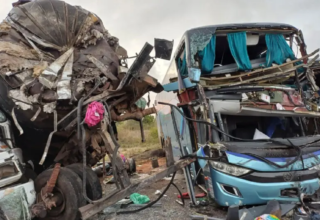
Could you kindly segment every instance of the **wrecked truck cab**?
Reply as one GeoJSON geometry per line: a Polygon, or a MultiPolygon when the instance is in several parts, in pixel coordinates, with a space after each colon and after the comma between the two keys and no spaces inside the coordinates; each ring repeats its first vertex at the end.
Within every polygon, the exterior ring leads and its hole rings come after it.
{"type": "MultiPolygon", "coordinates": [[[[132,185],[126,167],[132,172],[136,171],[133,159],[125,163],[121,158],[118,151],[120,146],[117,140],[115,122],[133,119],[141,122],[144,116],[156,113],[155,107],[150,107],[142,97],[149,92],[160,92],[164,89],[156,79],[148,74],[157,58],[168,59],[172,51],[172,42],[156,38],[154,47],[150,43],[145,44],[130,66],[127,65],[128,53],[119,43],[119,39],[109,33],[98,16],[78,6],[72,6],[63,1],[38,0],[16,5],[0,25],[0,109],[12,124],[13,132],[10,140],[23,150],[22,154],[26,161],[32,161],[37,176],[34,181],[34,187],[37,203],[32,205],[31,211],[32,216],[44,219],[65,219],[76,220],[81,216],[84,220],[97,213],[86,210],[92,208],[92,204],[99,204],[113,197],[109,195],[103,196],[100,180],[91,168],[108,154],[111,161],[112,169],[117,188],[110,194],[114,195],[132,185]],[[155,46],[156,57],[149,55],[155,46]],[[77,211],[82,208],[81,214],[77,211]]],[[[16,180],[15,185],[23,184],[16,180]]],[[[12,211],[8,208],[5,213],[12,211]]],[[[21,175],[20,169],[17,174],[21,175]]]]}
{"type": "MultiPolygon", "coordinates": [[[[26,156],[34,161],[37,171],[41,172],[44,168],[39,166],[37,161],[41,161],[41,165],[48,167],[55,161],[62,160],[65,156],[69,157],[67,164],[76,159],[77,151],[65,153],[66,146],[70,149],[76,144],[72,139],[77,122],[77,111],[78,103],[83,96],[84,100],[83,109],[91,102],[95,101],[104,102],[111,106],[110,113],[114,120],[125,120],[129,116],[135,119],[140,110],[135,107],[135,103],[145,94],[151,91],[158,92],[163,89],[156,79],[147,74],[156,60],[149,55],[154,46],[147,43],[129,69],[125,62],[128,58],[127,51],[119,45],[119,40],[113,36],[105,29],[101,20],[98,16],[78,6],[72,6],[62,1],[51,2],[40,0],[20,5],[12,9],[5,20],[1,24],[0,51],[6,51],[0,54],[0,100],[0,106],[7,116],[13,119],[18,137],[16,141],[18,146],[28,145],[24,147],[26,156]],[[55,18],[48,21],[47,17],[55,18]],[[64,147],[61,144],[68,142],[64,147]],[[127,113],[126,117],[122,116],[127,113]]],[[[94,157],[91,163],[94,164],[103,157],[99,150],[94,157]]],[[[145,114],[154,112],[151,107],[145,114]]],[[[96,149],[91,146],[92,152],[96,149]]]]}
{"type": "MultiPolygon", "coordinates": [[[[315,199],[315,195],[319,190],[320,139],[319,130],[319,87],[316,62],[319,50],[307,53],[303,36],[300,30],[290,25],[273,23],[251,23],[247,24],[216,25],[197,28],[187,31],[180,42],[163,81],[164,91],[157,95],[155,105],[158,111],[157,117],[159,136],[164,149],[172,153],[172,160],[177,160],[181,157],[199,157],[198,162],[189,167],[193,182],[204,183],[209,194],[220,206],[265,204],[274,199],[284,203],[293,202],[297,203],[304,198],[315,199]],[[298,50],[293,51],[294,45],[298,45],[298,50]]],[[[188,184],[189,193],[192,193],[193,184],[188,184]]]]}

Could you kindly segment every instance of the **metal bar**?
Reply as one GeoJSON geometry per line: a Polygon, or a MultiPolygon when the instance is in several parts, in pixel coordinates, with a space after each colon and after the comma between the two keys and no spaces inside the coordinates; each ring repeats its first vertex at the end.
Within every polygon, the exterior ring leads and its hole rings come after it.
{"type": "MultiPolygon", "coordinates": [[[[223,119],[223,123],[225,130],[226,133],[229,134],[229,131],[227,119],[225,116],[223,119]]],[[[230,139],[227,135],[226,137],[226,141],[230,141],[230,139]]]]}
{"type": "Polygon", "coordinates": [[[172,166],[156,174],[155,175],[140,182],[135,184],[133,184],[122,190],[118,192],[101,202],[94,204],[89,204],[79,209],[81,216],[83,220],[87,219],[96,214],[97,214],[107,207],[113,204],[126,197],[126,196],[130,196],[133,192],[137,192],[142,189],[149,186],[153,183],[177,171],[194,162],[196,160],[194,159],[185,159],[177,161],[173,166],[172,166]]]}
{"type": "Polygon", "coordinates": [[[319,130],[317,122],[317,120],[318,119],[314,118],[315,129],[317,133],[318,134],[319,134],[319,130]]]}
{"type": "Polygon", "coordinates": [[[112,138],[108,132],[104,132],[100,131],[99,133],[101,136],[103,140],[110,155],[112,155],[112,161],[114,161],[113,165],[114,164],[115,165],[113,168],[115,173],[114,174],[116,181],[120,181],[120,184],[122,188],[126,188],[126,187],[130,186],[130,179],[124,166],[124,164],[122,160],[118,154],[114,155],[115,153],[116,147],[112,140],[112,138]],[[119,171],[119,173],[118,173],[115,171],[119,171]]]}
{"type": "Polygon", "coordinates": [[[44,152],[43,153],[42,157],[39,163],[40,165],[44,165],[42,164],[44,163],[46,158],[51,144],[52,136],[57,132],[58,128],[58,121],[57,123],[58,118],[57,111],[55,110],[53,111],[54,117],[54,130],[50,133],[48,138],[47,141],[44,152]]]}
{"type": "MultiPolygon", "coordinates": [[[[222,131],[225,132],[224,125],[222,120],[221,113],[215,113],[215,114],[217,117],[219,126],[222,131]]],[[[226,141],[227,141],[227,137],[224,133],[222,136],[223,136],[223,140],[226,141]]]]}
{"type": "Polygon", "coordinates": [[[171,115],[173,123],[174,130],[176,135],[176,138],[178,142],[181,154],[182,157],[183,155],[182,146],[180,138],[180,136],[177,125],[176,120],[174,114],[174,110],[170,105],[171,111],[171,115]]]}
{"type": "MultiPolygon", "coordinates": [[[[209,103],[209,114],[212,125],[213,123],[216,127],[217,125],[216,119],[213,111],[213,108],[214,110],[213,103],[210,101],[209,101],[210,105],[209,103]]],[[[211,129],[212,137],[212,141],[215,143],[219,142],[220,140],[218,132],[214,129],[211,129]]]]}
{"type": "MultiPolygon", "coordinates": [[[[194,190],[193,186],[192,179],[189,167],[185,167],[184,170],[185,177],[187,181],[187,185],[189,193],[191,199],[193,204],[196,205],[196,202],[194,190]]],[[[180,136],[174,114],[174,110],[171,106],[171,115],[173,123],[174,131],[175,129],[176,138],[178,142],[181,154],[183,156],[188,154],[187,151],[186,147],[183,148],[181,143],[180,136]]]]}
{"type": "Polygon", "coordinates": [[[106,171],[105,160],[105,155],[103,158],[103,179],[104,179],[106,175],[106,171]]]}
{"type": "MultiPolygon", "coordinates": [[[[189,192],[190,198],[193,205],[197,205],[197,203],[195,195],[193,183],[190,170],[191,166],[190,164],[184,168],[184,172],[187,182],[186,180],[188,190],[189,192]]],[[[187,148],[188,147],[184,146],[184,155],[187,155],[188,153],[187,148]]]]}
{"type": "Polygon", "coordinates": [[[305,136],[305,132],[303,124],[302,119],[303,118],[299,117],[299,123],[301,131],[302,136],[305,136]]]}
{"type": "Polygon", "coordinates": [[[145,136],[144,131],[142,118],[139,122],[140,126],[141,137],[143,144],[145,141],[145,136]]]}

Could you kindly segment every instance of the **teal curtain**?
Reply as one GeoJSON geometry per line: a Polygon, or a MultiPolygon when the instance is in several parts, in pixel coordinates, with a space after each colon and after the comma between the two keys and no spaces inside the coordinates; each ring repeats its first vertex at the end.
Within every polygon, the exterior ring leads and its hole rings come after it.
{"type": "MultiPolygon", "coordinates": [[[[280,65],[286,62],[286,59],[290,58],[291,60],[295,60],[296,58],[292,50],[286,41],[283,35],[281,34],[266,34],[265,38],[267,47],[266,66],[266,67],[270,67],[273,63],[280,65]]],[[[303,63],[300,61],[296,63],[297,64],[295,65],[303,63]]]]}
{"type": "Polygon", "coordinates": [[[248,54],[246,40],[246,32],[238,32],[236,33],[231,33],[227,34],[227,35],[229,46],[231,53],[237,64],[239,69],[242,70],[251,70],[252,68],[250,60],[248,54]]]}
{"type": "Polygon", "coordinates": [[[178,60],[178,68],[180,72],[181,76],[187,76],[188,74],[187,68],[186,57],[186,52],[184,51],[183,59],[182,61],[180,57],[178,60]]]}
{"type": "Polygon", "coordinates": [[[214,34],[211,39],[204,49],[203,50],[198,52],[199,56],[199,57],[201,60],[201,65],[202,71],[204,74],[207,73],[211,73],[214,67],[215,59],[215,53],[216,41],[216,37],[214,34]]]}

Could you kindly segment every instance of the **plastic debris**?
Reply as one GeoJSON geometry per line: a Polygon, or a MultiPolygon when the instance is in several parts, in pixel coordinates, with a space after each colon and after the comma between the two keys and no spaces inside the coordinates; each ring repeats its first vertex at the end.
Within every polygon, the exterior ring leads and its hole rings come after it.
{"type": "Polygon", "coordinates": [[[99,102],[93,101],[95,102],[90,103],[88,106],[85,118],[86,125],[87,123],[89,127],[92,127],[96,125],[103,119],[104,109],[103,105],[99,102]]]}
{"type": "MultiPolygon", "coordinates": [[[[198,150],[197,152],[197,156],[200,157],[206,157],[206,156],[204,152],[202,145],[198,150]]],[[[198,162],[201,168],[204,168],[206,166],[207,162],[207,160],[199,159],[198,158],[198,162]]]]}
{"type": "Polygon", "coordinates": [[[260,216],[254,219],[257,220],[279,220],[279,218],[277,218],[277,217],[273,215],[266,214],[261,216],[260,216]]]}
{"type": "Polygon", "coordinates": [[[122,158],[123,162],[126,162],[126,157],[122,154],[120,152],[120,157],[122,158]]]}
{"type": "Polygon", "coordinates": [[[270,139],[270,137],[265,134],[257,129],[255,129],[254,137],[253,138],[254,140],[265,139],[270,139]]]}
{"type": "Polygon", "coordinates": [[[301,206],[302,207],[298,207],[297,209],[300,214],[302,214],[306,215],[307,214],[303,207],[301,206]]]}
{"type": "Polygon", "coordinates": [[[146,108],[147,102],[145,99],[146,98],[141,97],[143,98],[141,98],[135,103],[139,109],[143,109],[142,110],[146,108]]]}
{"type": "MultiPolygon", "coordinates": [[[[182,197],[185,199],[190,199],[189,193],[187,191],[186,193],[182,193],[182,197]]],[[[195,197],[197,198],[201,198],[206,197],[206,194],[204,193],[198,193],[200,194],[196,194],[195,197]]],[[[176,197],[181,198],[181,196],[179,195],[176,197]]]]}
{"type": "Polygon", "coordinates": [[[160,195],[161,193],[160,189],[159,191],[158,189],[155,193],[155,195],[160,195]]]}
{"type": "Polygon", "coordinates": [[[134,204],[145,204],[149,202],[150,201],[149,197],[145,195],[141,195],[137,193],[134,193],[130,195],[130,199],[132,200],[134,204]]]}

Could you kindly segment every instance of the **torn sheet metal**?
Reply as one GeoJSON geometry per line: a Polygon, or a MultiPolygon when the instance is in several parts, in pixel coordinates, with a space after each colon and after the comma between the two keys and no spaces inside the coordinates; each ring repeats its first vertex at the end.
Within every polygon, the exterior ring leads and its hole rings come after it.
{"type": "Polygon", "coordinates": [[[53,89],[51,88],[55,87],[55,82],[58,76],[59,71],[60,71],[68,60],[71,55],[73,54],[74,48],[71,48],[56,60],[48,67],[43,71],[39,78],[39,80],[42,84],[48,88],[53,89]]]}
{"type": "Polygon", "coordinates": [[[70,99],[71,97],[71,90],[70,85],[72,70],[73,66],[74,56],[72,53],[64,67],[61,78],[57,85],[57,89],[58,99],[70,99]]]}
{"type": "MultiPolygon", "coordinates": [[[[37,36],[40,40],[61,50],[73,44],[77,35],[82,33],[85,29],[83,21],[91,15],[83,9],[79,7],[74,7],[62,1],[54,2],[50,8],[48,2],[39,0],[41,1],[36,1],[13,8],[7,17],[20,27],[26,30],[20,32],[32,33],[31,36],[37,36]],[[39,19],[32,19],[34,18],[41,18],[39,19]]],[[[90,17],[89,19],[94,22],[90,17]]]]}
{"type": "Polygon", "coordinates": [[[87,48],[89,44],[90,45],[96,45],[97,41],[103,38],[103,34],[99,31],[95,29],[90,30],[92,31],[86,33],[83,38],[82,37],[81,43],[83,46],[83,47],[87,48]]]}
{"type": "Polygon", "coordinates": [[[319,87],[317,85],[315,81],[315,76],[314,71],[313,71],[310,69],[308,69],[306,73],[306,76],[310,83],[312,87],[313,91],[319,91],[319,87]]]}
{"type": "Polygon", "coordinates": [[[222,113],[227,114],[227,113],[231,114],[236,114],[240,112],[241,111],[240,102],[239,100],[210,100],[210,104],[213,112],[218,113],[222,113]]]}
{"type": "Polygon", "coordinates": [[[36,60],[37,58],[35,51],[33,51],[30,49],[22,45],[15,44],[10,42],[0,41],[0,51],[1,53],[5,53],[12,56],[25,58],[26,59],[36,60]]]}
{"type": "Polygon", "coordinates": [[[19,132],[21,136],[24,132],[19,123],[16,117],[15,111],[15,107],[14,109],[13,107],[11,115],[14,123],[16,127],[19,131],[19,132]]]}
{"type": "Polygon", "coordinates": [[[44,70],[48,68],[48,62],[44,61],[40,63],[39,64],[34,66],[33,69],[33,77],[36,78],[40,76],[44,70]]]}
{"type": "Polygon", "coordinates": [[[46,113],[53,113],[56,107],[56,102],[52,102],[52,103],[45,104],[43,107],[43,111],[46,113]]]}
{"type": "Polygon", "coordinates": [[[96,58],[95,57],[91,55],[87,55],[87,58],[99,68],[101,72],[103,72],[104,75],[113,81],[117,81],[118,80],[117,77],[114,76],[110,71],[108,67],[107,67],[101,62],[96,58]]]}
{"type": "Polygon", "coordinates": [[[10,71],[16,71],[26,69],[31,69],[36,65],[40,62],[39,61],[33,60],[29,60],[24,58],[12,56],[5,53],[0,53],[0,68],[6,69],[10,71]]]}
{"type": "Polygon", "coordinates": [[[9,93],[9,95],[13,100],[17,106],[23,110],[33,109],[33,103],[37,103],[38,101],[39,95],[28,96],[28,97],[25,95],[23,91],[19,90],[10,90],[9,93]]]}
{"type": "Polygon", "coordinates": [[[170,41],[163,39],[159,39],[155,38],[155,57],[158,58],[162,59],[169,60],[171,59],[171,55],[173,50],[174,40],[170,41]]]}

